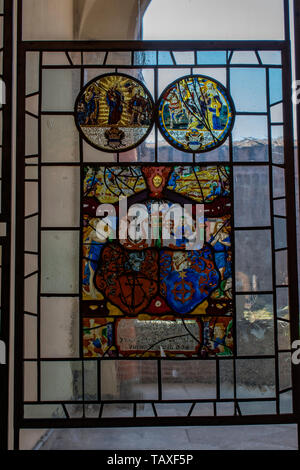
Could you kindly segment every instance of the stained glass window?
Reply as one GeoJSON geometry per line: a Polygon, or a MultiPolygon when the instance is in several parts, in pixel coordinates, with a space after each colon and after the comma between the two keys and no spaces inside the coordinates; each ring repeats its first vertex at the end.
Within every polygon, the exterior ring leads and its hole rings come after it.
{"type": "Polygon", "coordinates": [[[289,126],[286,91],[282,86],[287,74],[283,66],[287,51],[279,44],[257,43],[257,48],[248,42],[235,49],[236,44],[221,43],[219,52],[210,44],[143,43],[129,52],[128,45],[100,43],[72,45],[67,53],[63,46],[54,52],[49,44],[40,43],[37,50],[25,46],[26,76],[26,109],[20,101],[20,116],[26,113],[25,140],[20,139],[24,160],[25,211],[21,206],[17,217],[24,231],[17,255],[21,261],[25,245],[25,269],[20,270],[20,286],[24,282],[24,294],[16,297],[17,319],[22,318],[24,377],[20,377],[20,398],[25,404],[23,425],[32,426],[32,417],[45,428],[79,419],[83,427],[95,417],[99,425],[108,425],[126,414],[126,422],[142,417],[159,426],[161,416],[171,415],[179,426],[188,417],[199,424],[223,421],[225,413],[234,425],[254,413],[272,413],[275,420],[284,419],[285,410],[292,410],[289,361],[291,336],[287,335],[294,313],[290,298],[293,263],[286,264],[293,254],[289,232],[292,228],[291,205],[291,188],[286,192],[287,174],[292,175],[286,137],[289,126]],[[152,106],[152,115],[147,126],[129,102],[139,89],[152,106]],[[185,76],[182,88],[182,115],[174,113],[171,127],[169,92],[177,89],[185,76]],[[185,136],[197,121],[196,131],[204,134],[203,139],[183,139],[183,149],[171,142],[172,131],[185,136]],[[106,93],[114,84],[121,96],[118,113],[110,113],[106,93]],[[107,139],[104,133],[114,126],[125,133],[125,138],[107,139]],[[99,136],[102,145],[84,135],[85,126],[99,136]],[[97,89],[104,79],[108,81],[101,90],[97,89]],[[227,113],[229,128],[223,127],[227,113]],[[277,70],[282,80],[274,80],[277,70]],[[269,52],[266,61],[261,51],[269,52]]]}
{"type": "Polygon", "coordinates": [[[86,140],[92,145],[99,149],[112,152],[119,151],[125,151],[135,147],[145,139],[150,132],[153,122],[153,116],[154,106],[152,98],[149,92],[142,83],[130,76],[123,74],[105,74],[89,82],[81,92],[77,99],[75,109],[75,114],[76,124],[86,140]]]}
{"type": "Polygon", "coordinates": [[[169,143],[180,150],[191,152],[206,152],[219,146],[224,142],[232,128],[234,119],[234,106],[225,88],[220,83],[213,79],[198,75],[190,75],[179,79],[167,87],[163,92],[159,101],[159,126],[163,135],[169,143]]]}
{"type": "MultiPolygon", "coordinates": [[[[232,330],[231,257],[231,205],[230,168],[225,166],[129,166],[95,166],[84,166],[83,195],[83,280],[82,285],[83,341],[85,357],[107,355],[112,357],[159,356],[162,348],[168,356],[193,355],[198,356],[231,355],[233,344],[232,330]],[[142,214],[141,227],[146,231],[145,236],[136,237],[129,231],[125,239],[117,239],[116,233],[120,227],[120,201],[125,199],[130,211],[138,201],[138,207],[142,214]],[[190,223],[179,237],[163,236],[168,213],[174,204],[183,211],[185,207],[192,208],[190,223]],[[190,233],[199,222],[196,213],[197,204],[204,207],[203,244],[189,246],[190,233]],[[107,223],[97,215],[102,206],[107,212],[109,203],[115,211],[107,223]]],[[[173,220],[171,231],[180,230],[181,218],[178,227],[173,220]]]]}

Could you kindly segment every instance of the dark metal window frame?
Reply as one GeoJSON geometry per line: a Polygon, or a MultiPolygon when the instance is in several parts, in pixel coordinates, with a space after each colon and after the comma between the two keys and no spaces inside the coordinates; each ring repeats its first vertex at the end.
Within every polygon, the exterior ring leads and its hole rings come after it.
{"type": "Polygon", "coordinates": [[[0,244],[2,251],[1,303],[1,311],[0,316],[1,320],[0,339],[5,343],[6,355],[6,363],[0,365],[0,450],[7,450],[8,442],[8,425],[9,391],[9,347],[10,303],[10,252],[11,244],[10,240],[11,232],[11,145],[12,91],[12,2],[9,0],[4,0],[4,5],[3,14],[0,15],[3,21],[3,37],[2,60],[3,72],[0,76],[5,85],[5,104],[1,106],[2,122],[2,140],[1,179],[1,189],[0,194],[1,206],[0,223],[6,231],[0,237],[0,244]]]}
{"type": "MultiPolygon", "coordinates": [[[[105,427],[138,426],[226,425],[251,424],[278,424],[293,423],[300,424],[300,405],[298,397],[300,396],[300,367],[292,364],[293,394],[293,413],[287,414],[241,416],[237,407],[235,416],[198,417],[189,415],[184,417],[145,417],[117,418],[23,419],[23,352],[24,248],[24,234],[23,227],[24,217],[25,151],[25,56],[28,51],[51,52],[58,51],[125,51],[164,50],[168,51],[203,50],[280,50],[282,54],[283,88],[284,153],[285,161],[285,170],[287,218],[288,232],[287,236],[288,256],[289,292],[291,343],[299,337],[298,291],[297,283],[292,281],[297,279],[297,268],[295,264],[296,240],[294,177],[293,123],[291,101],[291,69],[289,40],[281,41],[124,41],[30,41],[22,42],[19,37],[18,46],[18,131],[17,158],[18,162],[17,177],[17,212],[16,257],[17,261],[16,270],[16,339],[15,352],[16,356],[15,391],[15,446],[18,447],[18,435],[21,428],[105,427]]],[[[248,162],[252,165],[272,165],[272,159],[267,162],[248,162]]],[[[69,164],[83,168],[82,156],[80,162],[69,164]]],[[[272,198],[270,197],[272,224],[273,220],[272,198]]],[[[41,164],[39,160],[38,166],[39,178],[41,173],[41,164]]],[[[278,384],[278,369],[276,365],[276,378],[278,384]]],[[[267,128],[270,136],[270,121],[267,128]]],[[[232,166],[232,151],[229,165],[232,166]]],[[[41,201],[41,196],[39,191],[39,208],[41,201]]],[[[123,400],[114,400],[114,403],[119,403],[123,400]]],[[[39,151],[42,145],[39,138],[39,151]]],[[[274,248],[272,254],[274,266],[274,248]]],[[[184,400],[190,403],[194,400],[184,400]]],[[[276,283],[272,282],[275,290],[276,283]]],[[[99,165],[105,165],[102,161],[99,165]]],[[[39,221],[39,231],[41,226],[39,221]]]]}

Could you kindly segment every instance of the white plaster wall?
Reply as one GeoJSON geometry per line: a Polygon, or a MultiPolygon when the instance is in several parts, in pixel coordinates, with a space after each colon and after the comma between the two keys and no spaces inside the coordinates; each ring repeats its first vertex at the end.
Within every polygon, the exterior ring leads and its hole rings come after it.
{"type": "Polygon", "coordinates": [[[23,10],[23,40],[69,40],[73,39],[73,0],[22,0],[23,10]]]}

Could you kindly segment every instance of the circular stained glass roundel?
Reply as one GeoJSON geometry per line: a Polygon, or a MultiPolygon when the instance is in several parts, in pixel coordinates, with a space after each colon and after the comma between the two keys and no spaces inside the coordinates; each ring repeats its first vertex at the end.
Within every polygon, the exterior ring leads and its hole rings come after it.
{"type": "Polygon", "coordinates": [[[233,127],[235,111],[232,100],[225,88],[217,81],[209,77],[198,75],[189,75],[178,79],[168,86],[161,95],[159,101],[159,127],[161,132],[164,137],[171,145],[180,150],[187,152],[207,152],[221,145],[225,140],[233,127]]]}
{"type": "Polygon", "coordinates": [[[141,82],[135,78],[124,74],[114,73],[101,75],[95,78],[84,86],[77,98],[75,106],[75,118],[76,124],[80,132],[88,143],[101,150],[108,152],[120,152],[128,150],[135,147],[145,139],[151,130],[154,119],[154,104],[151,96],[149,92],[141,82]]]}

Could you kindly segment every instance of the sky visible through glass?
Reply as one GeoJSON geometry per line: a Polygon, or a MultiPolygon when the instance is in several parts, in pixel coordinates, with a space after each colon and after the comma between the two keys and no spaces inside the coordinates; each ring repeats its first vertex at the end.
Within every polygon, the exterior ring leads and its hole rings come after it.
{"type": "Polygon", "coordinates": [[[152,0],[143,16],[143,40],[209,40],[213,39],[218,40],[248,40],[272,40],[284,40],[283,0],[209,0],[156,0],[152,0]]]}
{"type": "MultiPolygon", "coordinates": [[[[152,0],[143,16],[143,40],[150,40],[280,40],[284,39],[284,23],[283,0],[210,0],[208,4],[207,0],[152,0]]],[[[261,69],[251,69],[244,68],[232,70],[231,75],[231,94],[235,103],[237,111],[246,112],[266,112],[265,79],[265,71],[261,69]]],[[[245,119],[240,119],[233,135],[235,141],[245,138],[266,139],[266,125],[259,119],[250,123],[245,119]]],[[[275,93],[281,86],[279,79],[276,75],[271,92],[275,93]]],[[[147,75],[145,79],[147,83],[147,75]]]]}

